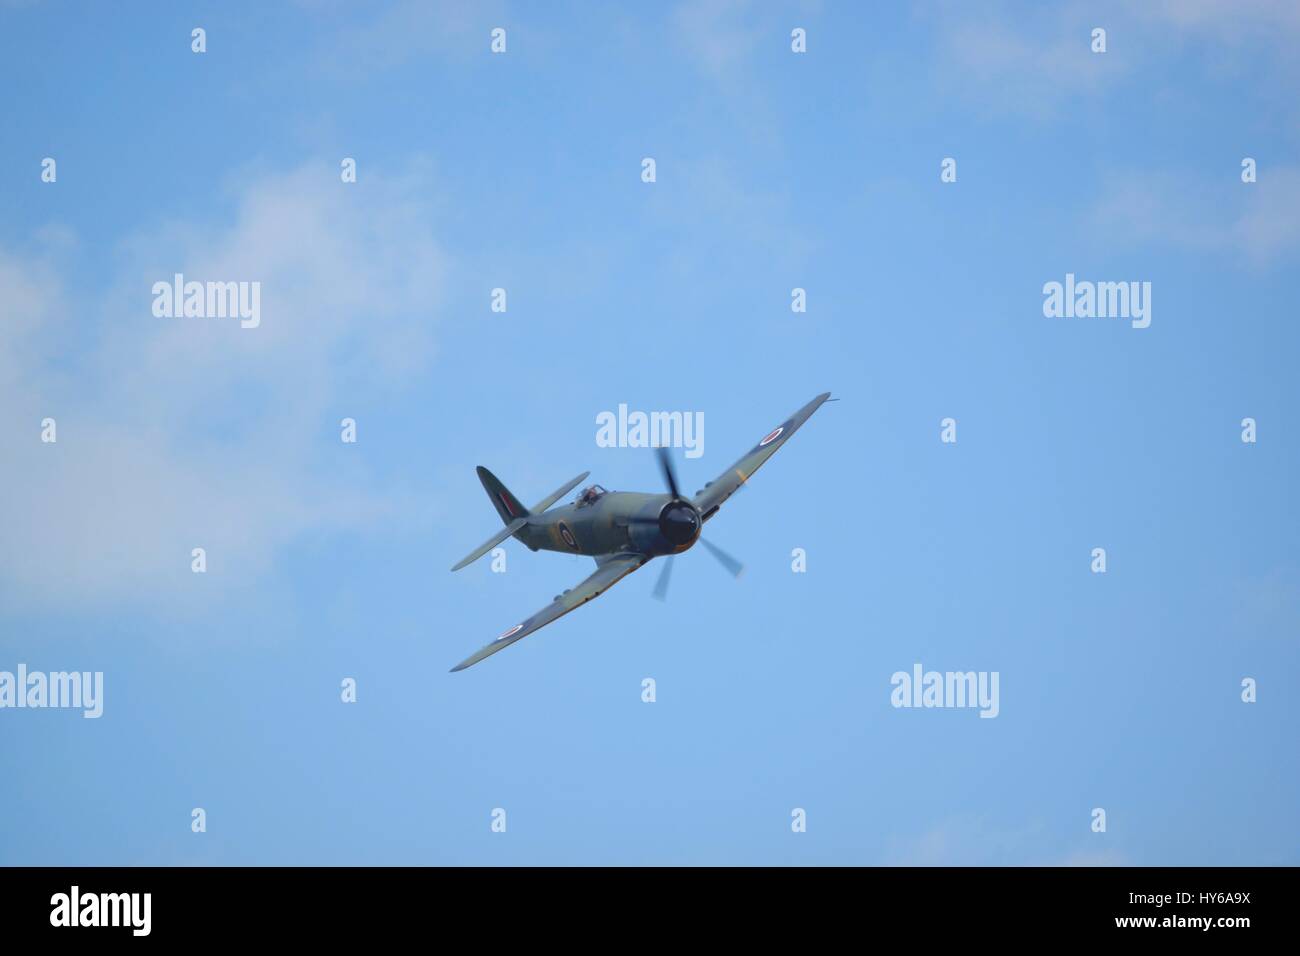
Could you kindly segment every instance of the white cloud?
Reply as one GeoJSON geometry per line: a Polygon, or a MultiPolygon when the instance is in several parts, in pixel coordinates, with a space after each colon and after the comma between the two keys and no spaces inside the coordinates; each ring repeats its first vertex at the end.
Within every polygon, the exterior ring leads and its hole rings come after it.
{"type": "MultiPolygon", "coordinates": [[[[519,18],[510,14],[501,0],[486,0],[471,4],[449,0],[398,0],[383,7],[369,23],[342,31],[323,52],[324,65],[345,71],[384,69],[398,67],[413,60],[485,57],[490,53],[490,30],[499,26],[506,29],[508,40],[519,18]]],[[[352,11],[352,4],[337,4],[346,14],[352,11]]],[[[331,4],[320,2],[306,5],[328,8],[331,4]]]]}
{"type": "Polygon", "coordinates": [[[1156,22],[1171,24],[1185,30],[1209,32],[1235,41],[1252,37],[1264,37],[1284,41],[1287,34],[1293,38],[1300,33],[1300,5],[1293,0],[1158,0],[1150,5],[1142,5],[1137,8],[1146,17],[1156,22]]]}
{"type": "MultiPolygon", "coordinates": [[[[1147,5],[1083,0],[1043,5],[969,4],[949,1],[929,6],[927,15],[937,31],[937,61],[946,88],[989,111],[1048,117],[1072,102],[1108,92],[1143,69],[1157,85],[1166,82],[1161,63],[1184,52],[1188,44],[1207,69],[1220,70],[1229,65],[1258,72],[1264,61],[1284,72],[1295,72],[1294,46],[1300,38],[1300,5],[1291,0],[1165,0],[1147,5]],[[1107,53],[1091,52],[1091,31],[1099,27],[1107,30],[1107,53]]],[[[1149,87],[1140,95],[1153,95],[1149,87]]]]}
{"type": "Polygon", "coordinates": [[[278,549],[304,531],[327,532],[370,527],[386,518],[410,523],[412,510],[390,489],[352,491],[337,446],[337,409],[404,385],[429,366],[433,353],[432,332],[447,263],[430,227],[428,178],[419,171],[386,182],[376,173],[354,187],[340,183],[336,164],[322,163],[256,179],[236,191],[232,224],[209,230],[188,222],[169,222],[124,241],[118,276],[103,290],[84,290],[67,280],[67,230],[48,232],[45,250],[21,254],[0,249],[0,300],[6,304],[0,339],[0,426],[3,430],[5,494],[0,497],[0,598],[9,605],[143,600],[167,605],[195,592],[188,559],[191,547],[207,547],[212,571],[202,587],[209,595],[255,576],[272,562],[278,549]],[[261,327],[243,330],[235,320],[153,317],[151,285],[176,271],[192,279],[262,282],[261,327]],[[58,444],[40,443],[40,421],[48,415],[58,421],[58,444]]]}
{"type": "Polygon", "coordinates": [[[680,274],[715,272],[723,265],[745,270],[751,268],[756,256],[767,262],[773,259],[794,268],[805,263],[814,250],[813,244],[801,226],[787,194],[747,182],[746,169],[714,153],[702,156],[674,158],[660,165],[659,180],[646,204],[658,229],[670,234],[675,230],[683,237],[669,259],[680,274]]]}
{"type": "MultiPolygon", "coordinates": [[[[754,11],[748,0],[700,0],[680,4],[673,12],[674,33],[695,62],[706,72],[716,77],[723,77],[745,66],[764,34],[755,21],[754,11]]],[[[779,36],[773,36],[774,41],[779,42],[779,36]]]]}
{"type": "Polygon", "coordinates": [[[1092,221],[1110,243],[1157,242],[1205,252],[1234,254],[1253,267],[1265,268],[1300,251],[1300,166],[1270,167],[1266,160],[1260,167],[1257,183],[1242,184],[1237,167],[1225,168],[1217,178],[1160,173],[1135,172],[1111,180],[1093,212],[1092,221]]]}
{"type": "Polygon", "coordinates": [[[1015,865],[1086,866],[1126,866],[1132,863],[1120,850],[1102,847],[1078,849],[1070,852],[1062,859],[1043,845],[1048,835],[1040,822],[1003,826],[983,818],[956,816],[934,826],[918,837],[911,838],[893,837],[887,844],[885,865],[922,866],[1006,866],[1015,865]]]}
{"type": "Polygon", "coordinates": [[[1032,857],[1042,839],[1043,827],[1035,822],[1008,829],[981,818],[957,816],[937,824],[918,837],[891,837],[886,846],[885,864],[899,866],[985,866],[1021,863],[1032,857]]]}
{"type": "Polygon", "coordinates": [[[1244,576],[1235,583],[1236,625],[1242,639],[1260,638],[1296,642],[1296,622],[1300,620],[1300,568],[1293,566],[1280,566],[1260,575],[1244,576]]]}
{"type": "Polygon", "coordinates": [[[991,17],[970,13],[949,13],[940,20],[940,58],[952,76],[950,88],[965,94],[977,94],[990,108],[1045,116],[1070,96],[1100,92],[1126,72],[1126,62],[1119,57],[1093,54],[1090,48],[1090,29],[1086,20],[1064,9],[1031,18],[991,17]]]}

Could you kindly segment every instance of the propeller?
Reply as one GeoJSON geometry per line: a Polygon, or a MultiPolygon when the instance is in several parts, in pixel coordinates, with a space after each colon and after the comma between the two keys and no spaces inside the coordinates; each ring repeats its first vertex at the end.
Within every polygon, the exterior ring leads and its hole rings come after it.
{"type": "MultiPolygon", "coordinates": [[[[656,449],[661,472],[671,497],[676,501],[684,501],[693,512],[694,506],[681,497],[673,462],[667,449],[661,446],[656,449]]],[[[739,561],[719,547],[701,537],[699,541],[724,567],[735,578],[739,578],[745,566],[739,561]]],[[[665,560],[654,589],[653,596],[656,600],[665,601],[670,583],[674,556],[668,555],[665,560]]]]}
{"type": "Polygon", "coordinates": [[[652,595],[657,600],[665,602],[668,590],[674,558],[670,555],[665,558],[663,567],[657,579],[652,595]]]}
{"type": "Polygon", "coordinates": [[[672,498],[680,501],[681,497],[676,479],[675,468],[672,462],[671,457],[666,447],[660,446],[656,449],[661,471],[672,498]]]}
{"type": "MultiPolygon", "coordinates": [[[[722,549],[701,537],[699,541],[724,567],[733,577],[738,579],[743,573],[744,565],[722,549]]],[[[652,595],[657,601],[666,601],[675,556],[669,555],[663,559],[664,563],[655,585],[652,595]]]]}
{"type": "Polygon", "coordinates": [[[734,578],[738,578],[743,574],[744,565],[732,556],[709,541],[701,537],[699,541],[729,572],[734,578]]]}

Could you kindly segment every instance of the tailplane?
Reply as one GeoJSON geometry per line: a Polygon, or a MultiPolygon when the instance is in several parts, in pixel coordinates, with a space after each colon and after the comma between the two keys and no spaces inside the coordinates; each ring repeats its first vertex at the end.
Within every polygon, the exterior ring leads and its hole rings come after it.
{"type": "Polygon", "coordinates": [[[520,532],[534,515],[540,515],[587,477],[588,471],[571,480],[541,501],[530,511],[486,468],[478,465],[477,472],[482,484],[506,527],[450,569],[456,571],[477,560],[493,548],[520,532]]]}

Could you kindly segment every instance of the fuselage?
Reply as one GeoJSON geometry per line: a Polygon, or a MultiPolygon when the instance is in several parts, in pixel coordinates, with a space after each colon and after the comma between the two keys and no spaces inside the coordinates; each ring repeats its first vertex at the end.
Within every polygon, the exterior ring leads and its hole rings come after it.
{"type": "Polygon", "coordinates": [[[529,523],[513,536],[533,551],[544,550],[592,556],[634,552],[652,556],[675,554],[689,549],[698,537],[701,524],[698,513],[690,503],[665,494],[651,494],[631,492],[606,492],[594,501],[587,503],[577,502],[552,508],[544,513],[531,516],[529,523]]]}

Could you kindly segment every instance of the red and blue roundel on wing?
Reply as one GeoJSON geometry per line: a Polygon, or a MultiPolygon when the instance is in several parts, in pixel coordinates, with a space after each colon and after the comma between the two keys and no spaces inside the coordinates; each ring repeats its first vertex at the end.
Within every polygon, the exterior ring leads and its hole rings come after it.
{"type": "Polygon", "coordinates": [[[514,635],[523,628],[523,624],[518,624],[504,632],[495,640],[499,641],[504,640],[514,635]]]}
{"type": "Polygon", "coordinates": [[[784,426],[779,426],[771,432],[759,442],[759,447],[763,447],[769,444],[781,435],[784,430],[784,426]]]}

